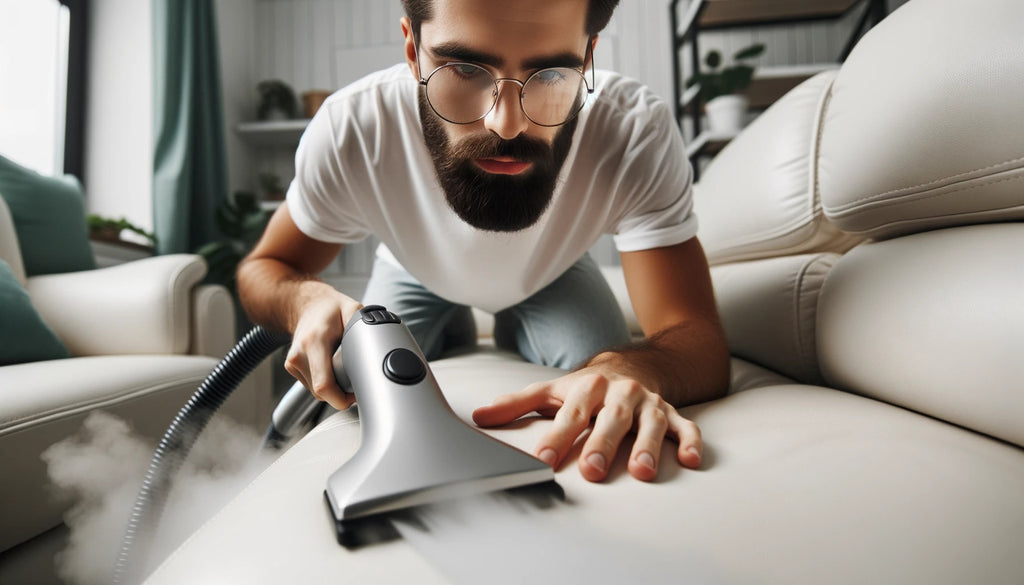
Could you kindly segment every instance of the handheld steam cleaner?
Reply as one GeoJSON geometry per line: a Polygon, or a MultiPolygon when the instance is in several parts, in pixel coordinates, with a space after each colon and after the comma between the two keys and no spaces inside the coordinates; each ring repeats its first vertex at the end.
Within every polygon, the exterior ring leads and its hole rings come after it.
{"type": "MultiPolygon", "coordinates": [[[[354,547],[398,536],[387,520],[416,506],[498,490],[524,490],[539,503],[563,496],[551,467],[528,454],[487,435],[458,418],[447,403],[418,344],[399,316],[378,305],[364,306],[346,326],[342,341],[331,362],[340,388],[357,396],[362,439],[357,453],[326,479],[325,499],[341,545],[354,547]]],[[[291,340],[258,327],[250,331],[214,369],[176,416],[157,447],[136,500],[115,567],[115,584],[138,582],[140,562],[159,521],[173,477],[210,418],[242,380],[265,358],[291,340]]],[[[264,444],[278,446],[323,406],[299,384],[287,393],[276,408],[264,444]]]]}

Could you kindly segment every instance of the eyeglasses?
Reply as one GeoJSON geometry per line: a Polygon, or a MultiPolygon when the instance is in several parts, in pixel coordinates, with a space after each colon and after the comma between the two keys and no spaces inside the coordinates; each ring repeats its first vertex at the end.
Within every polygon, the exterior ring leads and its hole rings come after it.
{"type": "MultiPolygon", "coordinates": [[[[594,79],[593,66],[591,84],[587,84],[584,74],[579,70],[567,67],[555,67],[538,70],[522,81],[512,78],[496,78],[486,69],[473,63],[455,62],[436,68],[425,78],[421,78],[419,83],[424,86],[427,102],[437,115],[450,123],[463,125],[475,122],[483,118],[495,107],[499,94],[499,82],[511,82],[519,85],[519,97],[522,110],[528,119],[538,126],[551,127],[563,125],[573,119],[581,110],[589,94],[594,93],[594,79]]],[[[592,42],[588,42],[584,63],[591,57],[592,42]]]]}

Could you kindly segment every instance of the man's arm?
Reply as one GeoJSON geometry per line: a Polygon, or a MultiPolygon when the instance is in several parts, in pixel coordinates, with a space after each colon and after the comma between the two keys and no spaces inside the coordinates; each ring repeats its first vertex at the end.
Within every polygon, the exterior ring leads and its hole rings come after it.
{"type": "Polygon", "coordinates": [[[678,441],[677,458],[682,465],[693,468],[700,465],[702,444],[698,427],[678,414],[675,407],[713,399],[725,395],[729,381],[729,356],[726,340],[718,317],[707,262],[697,238],[674,246],[621,254],[629,294],[646,339],[638,343],[603,351],[578,370],[552,381],[531,385],[522,391],[497,398],[493,404],[474,411],[474,421],[485,426],[504,424],[533,411],[554,417],[554,423],[536,447],[536,455],[556,468],[593,419],[593,430],[585,443],[578,464],[582,475],[593,482],[603,479],[626,434],[635,429],[636,436],[627,466],[634,477],[649,481],[656,477],[661,446],[667,434],[678,441]]]}
{"type": "Polygon", "coordinates": [[[353,400],[352,396],[342,392],[335,381],[330,360],[342,337],[344,326],[362,305],[317,278],[341,250],[342,245],[323,242],[308,237],[298,229],[291,218],[286,205],[282,205],[272,217],[264,233],[252,251],[239,266],[237,273],[238,290],[243,307],[253,321],[269,328],[292,334],[292,344],[285,362],[285,369],[317,397],[340,409],[347,408],[353,400]]]}
{"type": "Polygon", "coordinates": [[[604,364],[613,366],[615,370],[632,377],[676,407],[707,401],[724,396],[728,388],[730,363],[728,347],[718,314],[706,258],[698,239],[692,238],[678,245],[621,254],[622,266],[631,302],[646,338],[638,344],[597,355],[587,365],[604,364]]]}

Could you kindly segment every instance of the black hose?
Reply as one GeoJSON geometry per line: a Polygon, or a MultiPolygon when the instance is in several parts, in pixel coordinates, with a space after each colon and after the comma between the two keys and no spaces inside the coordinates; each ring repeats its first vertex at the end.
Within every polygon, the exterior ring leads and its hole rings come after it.
{"type": "Polygon", "coordinates": [[[170,489],[172,479],[210,419],[245,377],[270,354],[290,341],[290,337],[269,331],[257,326],[250,330],[215,367],[178,413],[158,444],[133,507],[116,562],[113,579],[114,585],[130,585],[141,581],[149,547],[163,512],[170,489]]]}

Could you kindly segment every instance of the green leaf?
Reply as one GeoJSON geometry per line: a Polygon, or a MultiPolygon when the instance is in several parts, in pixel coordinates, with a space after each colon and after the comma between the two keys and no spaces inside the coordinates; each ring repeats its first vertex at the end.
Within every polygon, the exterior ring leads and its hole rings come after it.
{"type": "Polygon", "coordinates": [[[733,61],[739,61],[760,56],[765,51],[765,45],[759,43],[747,47],[737,51],[733,57],[733,61]]]}
{"type": "Polygon", "coordinates": [[[752,79],[753,72],[753,68],[745,65],[735,65],[722,71],[721,79],[723,95],[739,93],[748,87],[752,79]]]}
{"type": "Polygon", "coordinates": [[[706,54],[705,59],[705,63],[709,68],[713,70],[717,68],[721,63],[722,58],[720,53],[716,50],[712,50],[706,54]]]}

